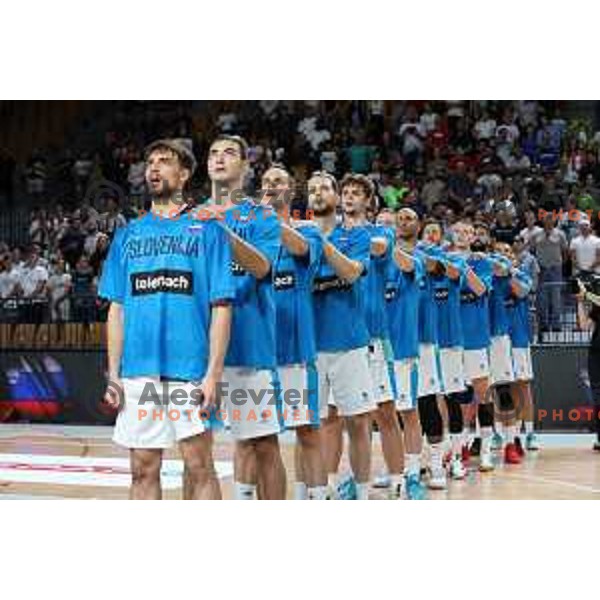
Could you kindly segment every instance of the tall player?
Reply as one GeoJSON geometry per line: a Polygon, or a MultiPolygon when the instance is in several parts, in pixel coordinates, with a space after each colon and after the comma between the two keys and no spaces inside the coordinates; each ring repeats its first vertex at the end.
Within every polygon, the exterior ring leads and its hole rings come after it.
{"type": "MultiPolygon", "coordinates": [[[[471,270],[471,279],[461,290],[461,301],[460,305],[464,347],[464,366],[466,381],[472,389],[477,406],[477,411],[481,430],[480,471],[489,471],[494,469],[491,450],[493,427],[494,407],[489,394],[489,361],[488,350],[490,345],[489,296],[492,285],[494,262],[482,252],[472,252],[471,248],[475,242],[475,230],[471,223],[461,220],[452,227],[453,241],[453,250],[465,259],[471,270]]],[[[466,424],[467,415],[463,412],[466,424]]]]}
{"type": "Polygon", "coordinates": [[[114,432],[114,441],[130,449],[132,480],[130,495],[131,499],[157,499],[161,497],[160,472],[163,450],[177,442],[187,470],[186,498],[220,499],[221,495],[212,460],[212,436],[200,409],[210,410],[216,406],[216,388],[221,378],[229,335],[234,284],[229,269],[231,254],[226,234],[215,222],[197,223],[184,209],[181,202],[182,192],[197,165],[190,147],[182,140],[158,140],[146,149],[146,181],[152,197],[152,212],[117,231],[103,269],[99,295],[111,301],[107,323],[109,384],[105,396],[106,402],[117,408],[120,402],[115,386],[121,387],[123,397],[114,432]]]}
{"type": "Polygon", "coordinates": [[[326,400],[330,395],[336,407],[330,407],[323,425],[324,456],[328,473],[328,486],[334,489],[341,450],[339,443],[343,417],[349,435],[350,447],[350,462],[356,483],[358,499],[368,499],[371,451],[370,436],[370,412],[376,408],[369,369],[368,356],[369,334],[365,317],[361,288],[358,279],[369,269],[371,240],[367,230],[361,226],[350,227],[336,222],[336,210],[338,203],[338,186],[334,176],[318,171],[308,181],[310,207],[325,239],[324,251],[315,280],[314,291],[314,302],[317,345],[317,365],[319,377],[320,397],[326,400]]]}
{"type": "Polygon", "coordinates": [[[262,179],[263,198],[274,208],[281,222],[281,249],[273,265],[273,279],[277,316],[277,351],[278,369],[281,386],[283,412],[286,428],[295,430],[297,439],[296,456],[296,470],[295,499],[325,499],[327,478],[323,461],[319,428],[321,408],[319,404],[318,381],[316,366],[316,346],[313,304],[313,286],[315,274],[322,257],[323,241],[321,232],[313,223],[294,221],[290,218],[290,205],[293,193],[293,181],[285,166],[274,164],[264,173],[262,179]]]}
{"type": "Polygon", "coordinates": [[[210,146],[208,160],[208,171],[212,184],[211,202],[201,207],[217,214],[229,236],[234,258],[231,266],[236,288],[230,345],[225,362],[223,381],[227,384],[225,404],[236,446],[235,459],[235,493],[237,499],[253,499],[255,492],[255,477],[261,481],[265,499],[285,499],[285,472],[277,439],[281,429],[279,417],[276,340],[275,336],[276,314],[271,273],[280,249],[280,223],[272,208],[260,205],[245,197],[242,191],[244,176],[247,170],[247,144],[241,137],[224,135],[216,139],[210,146]],[[241,403],[232,397],[233,392],[245,395],[241,403]]]}
{"type": "MultiPolygon", "coordinates": [[[[391,482],[390,498],[399,498],[403,479],[403,452],[402,435],[396,411],[390,364],[393,360],[388,351],[388,343],[389,335],[385,299],[386,282],[394,253],[394,230],[369,223],[367,219],[367,209],[373,203],[375,191],[372,181],[366,176],[359,174],[347,174],[340,184],[342,208],[344,223],[347,227],[364,227],[371,237],[370,254],[370,267],[365,276],[360,279],[365,317],[370,338],[369,345],[369,364],[374,396],[377,404],[375,415],[379,428],[384,457],[391,482]]],[[[400,250],[397,255],[402,255],[409,264],[407,268],[412,269],[412,259],[400,250]]]]}

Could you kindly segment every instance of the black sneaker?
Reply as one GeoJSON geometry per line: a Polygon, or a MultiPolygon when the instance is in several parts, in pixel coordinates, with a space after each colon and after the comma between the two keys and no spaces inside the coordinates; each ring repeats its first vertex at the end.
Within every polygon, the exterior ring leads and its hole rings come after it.
{"type": "Polygon", "coordinates": [[[469,452],[471,456],[475,457],[480,456],[481,450],[481,438],[479,437],[475,437],[469,449],[469,452]]]}
{"type": "Polygon", "coordinates": [[[600,452],[600,440],[594,443],[593,450],[597,452],[600,452]]]}

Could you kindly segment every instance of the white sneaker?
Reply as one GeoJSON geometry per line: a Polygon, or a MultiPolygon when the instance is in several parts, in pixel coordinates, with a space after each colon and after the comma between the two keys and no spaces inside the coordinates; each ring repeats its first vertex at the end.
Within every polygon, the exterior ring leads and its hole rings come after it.
{"type": "Polygon", "coordinates": [[[374,488],[382,489],[391,488],[391,476],[387,473],[382,473],[374,478],[373,483],[374,488]]]}
{"type": "Polygon", "coordinates": [[[450,474],[453,480],[459,480],[463,479],[466,475],[466,470],[460,458],[453,458],[450,467],[450,474]]]}
{"type": "Polygon", "coordinates": [[[492,456],[491,452],[482,452],[480,456],[480,461],[479,470],[483,472],[488,472],[494,470],[495,466],[494,465],[492,456]]]}
{"type": "Polygon", "coordinates": [[[445,470],[442,468],[440,469],[436,469],[431,471],[431,475],[429,480],[428,487],[433,490],[445,490],[447,487],[447,479],[445,470]]]}

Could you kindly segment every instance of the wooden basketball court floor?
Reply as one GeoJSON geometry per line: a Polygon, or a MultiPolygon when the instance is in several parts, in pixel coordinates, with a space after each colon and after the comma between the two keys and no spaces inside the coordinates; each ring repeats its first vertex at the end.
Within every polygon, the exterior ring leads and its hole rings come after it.
{"type": "MultiPolygon", "coordinates": [[[[127,451],[111,443],[112,427],[6,424],[0,427],[0,499],[126,499],[128,494],[129,474],[127,451]]],[[[547,434],[540,436],[543,446],[540,452],[527,454],[523,464],[516,466],[498,465],[493,473],[480,474],[472,464],[465,481],[451,482],[447,491],[428,492],[430,499],[600,499],[600,454],[592,452],[593,435],[547,434]]],[[[217,434],[215,446],[215,459],[225,498],[232,497],[232,445],[227,433],[217,434]]],[[[181,497],[181,478],[182,464],[175,449],[166,453],[162,474],[164,498],[175,499],[181,497]]],[[[293,434],[287,433],[280,438],[289,479],[293,478],[293,434]]],[[[373,473],[377,474],[383,467],[379,438],[374,435],[373,473]]],[[[383,499],[385,491],[372,489],[370,499],[383,499]]],[[[349,470],[346,456],[341,471],[349,470]]]]}

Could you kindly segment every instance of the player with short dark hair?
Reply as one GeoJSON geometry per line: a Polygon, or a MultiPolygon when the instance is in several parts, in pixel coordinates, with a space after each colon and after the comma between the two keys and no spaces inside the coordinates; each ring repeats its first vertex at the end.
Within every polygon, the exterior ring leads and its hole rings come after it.
{"type": "Polygon", "coordinates": [[[234,285],[229,269],[231,251],[226,234],[215,221],[197,222],[181,202],[181,194],[193,173],[195,162],[191,148],[182,140],[165,140],[154,142],[146,152],[146,182],[152,196],[152,211],[116,231],[102,274],[99,295],[111,301],[107,323],[109,384],[104,398],[112,407],[119,408],[114,434],[115,442],[130,449],[132,480],[131,499],[157,499],[161,497],[160,472],[163,451],[178,442],[187,473],[184,498],[219,499],[221,494],[212,459],[212,438],[208,416],[217,405],[217,387],[221,379],[229,336],[234,285]]]}
{"type": "Polygon", "coordinates": [[[371,455],[370,432],[371,411],[376,407],[369,370],[368,355],[369,333],[364,313],[362,291],[359,279],[369,268],[371,243],[368,231],[362,226],[353,227],[335,221],[338,202],[338,187],[335,178],[327,172],[316,172],[308,181],[309,206],[325,239],[324,250],[315,279],[314,300],[320,397],[332,403],[322,425],[324,456],[328,473],[328,485],[332,491],[336,488],[337,471],[342,450],[340,442],[342,429],[345,424],[349,434],[350,448],[350,461],[356,484],[358,499],[368,499],[371,455]]]}
{"type": "Polygon", "coordinates": [[[231,339],[224,369],[225,405],[236,447],[235,456],[235,491],[237,499],[250,499],[254,497],[257,478],[261,483],[263,499],[284,499],[286,494],[285,472],[279,448],[278,435],[282,430],[279,382],[277,372],[276,313],[271,269],[280,251],[281,225],[272,207],[259,204],[248,198],[243,191],[243,182],[247,167],[247,145],[243,139],[236,136],[220,136],[209,146],[208,171],[212,184],[212,199],[200,208],[218,217],[232,244],[233,259],[231,267],[235,284],[235,297],[231,339]],[[244,397],[241,402],[233,397],[240,392],[244,397]]]}

